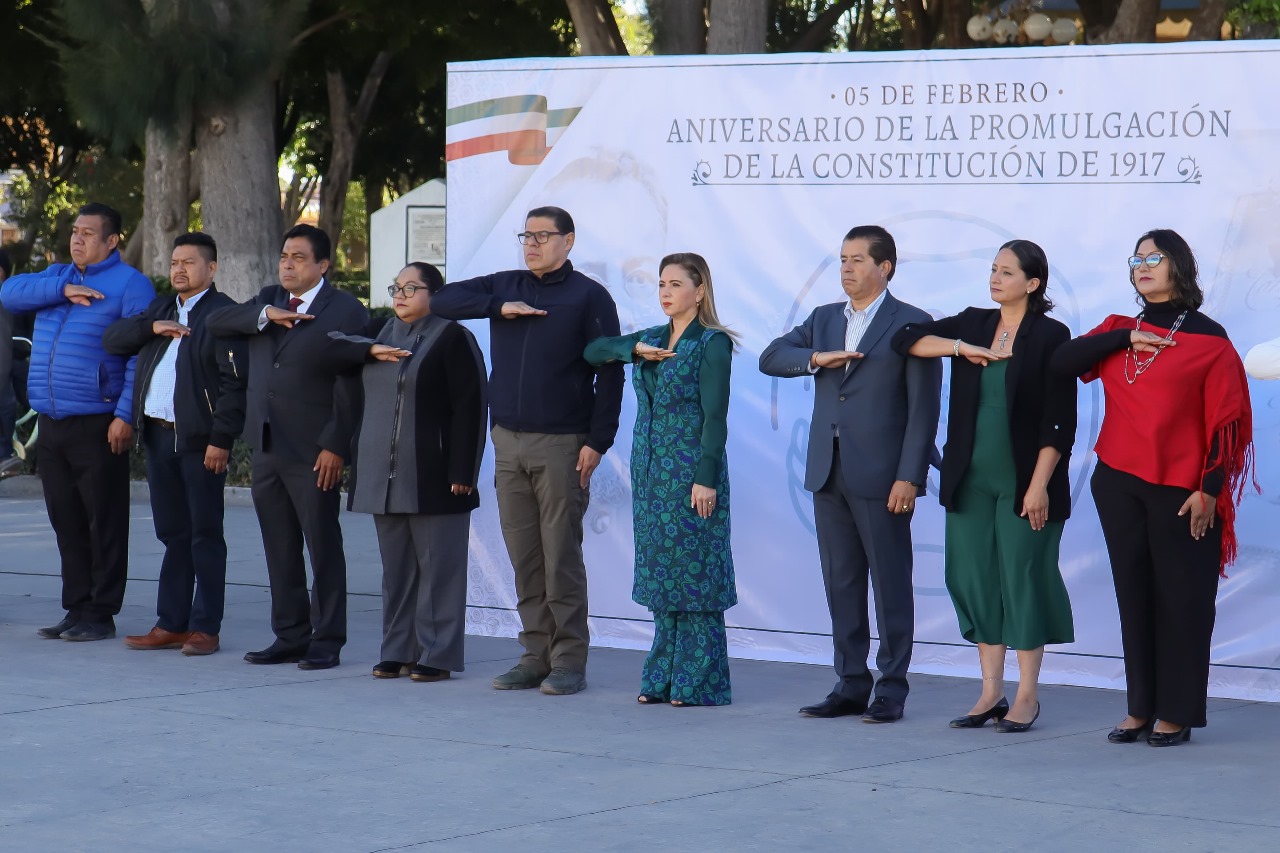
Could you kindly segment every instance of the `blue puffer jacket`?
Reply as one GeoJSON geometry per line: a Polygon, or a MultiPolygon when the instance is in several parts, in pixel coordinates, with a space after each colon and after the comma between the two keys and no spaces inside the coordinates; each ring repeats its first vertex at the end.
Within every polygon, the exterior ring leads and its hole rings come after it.
{"type": "Polygon", "coordinates": [[[0,302],[13,313],[36,313],[28,386],[31,407],[58,420],[72,416],[112,413],[131,424],[135,357],[108,355],[101,344],[104,330],[115,320],[143,312],[156,294],[149,278],[121,261],[118,251],[107,258],[81,272],[72,264],[55,264],[38,273],[14,275],[0,287],[0,302]],[[105,295],[88,306],[75,305],[62,292],[68,283],[87,286],[105,295]]]}

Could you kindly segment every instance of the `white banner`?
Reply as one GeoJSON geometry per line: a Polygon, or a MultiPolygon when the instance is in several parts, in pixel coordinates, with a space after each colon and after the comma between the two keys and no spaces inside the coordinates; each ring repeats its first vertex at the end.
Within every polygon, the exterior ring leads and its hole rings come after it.
{"type": "MultiPolygon", "coordinates": [[[[1142,231],[1171,226],[1188,239],[1200,259],[1206,313],[1223,324],[1240,350],[1275,337],[1280,305],[1280,119],[1271,90],[1280,76],[1280,44],[1252,41],[1205,45],[1073,47],[853,54],[497,61],[449,65],[448,250],[451,280],[522,265],[515,235],[531,207],[549,203],[569,209],[578,227],[572,262],[610,288],[626,332],[664,321],[655,293],[658,259],[670,251],[697,251],[709,260],[722,319],[745,336],[733,373],[728,456],[733,487],[733,538],[740,604],[727,614],[733,656],[830,664],[830,628],[817,557],[810,495],[801,488],[812,384],[763,376],[755,366],[760,350],[822,303],[843,300],[836,258],[843,233],[856,224],[883,224],[895,235],[901,257],[892,293],[939,316],[988,302],[988,269],[999,245],[1012,237],[1032,239],[1047,250],[1055,315],[1078,335],[1109,314],[1136,311],[1125,262],[1142,231]]],[[[1280,551],[1275,530],[1280,518],[1280,382],[1252,384],[1262,496],[1248,495],[1239,514],[1240,559],[1220,588],[1210,691],[1216,696],[1280,700],[1280,551]]],[[[1110,569],[1087,483],[1102,410],[1097,384],[1083,387],[1071,477],[1075,513],[1065,528],[1061,565],[1073,602],[1077,642],[1047,650],[1043,678],[1049,682],[1123,688],[1120,636],[1110,569]]],[[[647,649],[652,634],[647,612],[630,601],[632,541],[628,457],[635,402],[629,386],[617,443],[595,476],[585,538],[594,643],[647,649]]],[[[913,523],[917,624],[913,671],[977,676],[977,652],[960,638],[942,576],[943,511],[934,500],[922,500],[913,523]]],[[[473,522],[469,632],[511,636],[518,630],[513,583],[491,488],[473,522]]]]}

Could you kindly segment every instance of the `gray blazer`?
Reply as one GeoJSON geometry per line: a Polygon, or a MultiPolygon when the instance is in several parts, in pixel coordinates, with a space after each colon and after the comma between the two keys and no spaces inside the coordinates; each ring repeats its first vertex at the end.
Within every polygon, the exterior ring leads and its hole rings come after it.
{"type": "MultiPolygon", "coordinates": [[[[939,421],[942,367],[940,360],[904,357],[894,352],[889,343],[897,329],[909,323],[930,322],[929,314],[888,294],[857,347],[865,357],[851,362],[849,368],[821,368],[814,377],[816,388],[808,443],[805,488],[816,493],[830,479],[834,442],[838,430],[841,450],[840,457],[846,487],[861,499],[887,499],[895,480],[925,484],[929,464],[941,461],[934,444],[939,421]]],[[[773,341],[760,355],[760,370],[767,375],[782,377],[806,377],[813,352],[843,350],[846,330],[845,301],[820,306],[800,325],[773,341]]]]}

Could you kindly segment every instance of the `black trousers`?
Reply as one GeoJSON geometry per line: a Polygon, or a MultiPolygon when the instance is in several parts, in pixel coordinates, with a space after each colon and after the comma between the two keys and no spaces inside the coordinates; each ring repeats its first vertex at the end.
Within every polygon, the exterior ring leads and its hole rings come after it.
{"type": "Polygon", "coordinates": [[[833,469],[827,482],[813,497],[820,560],[833,629],[834,663],[839,679],[833,692],[855,702],[867,702],[872,696],[873,678],[867,664],[871,638],[868,609],[868,585],[872,591],[880,643],[876,659],[881,678],[874,685],[874,696],[905,703],[909,688],[907,677],[913,647],[914,625],[913,557],[910,528],[911,514],[892,514],[887,508],[887,498],[866,499],[851,494],[845,486],[838,449],[833,455],[833,469]]]}
{"type": "Polygon", "coordinates": [[[171,632],[197,631],[215,635],[220,633],[224,607],[227,548],[224,537],[224,488],[226,473],[215,474],[204,467],[204,450],[176,450],[174,432],[146,419],[142,435],[147,459],[147,471],[156,536],[166,547],[160,570],[157,598],[157,626],[171,632]]]}
{"type": "Polygon", "coordinates": [[[280,643],[293,648],[310,648],[314,654],[337,653],[346,642],[346,565],[339,519],[340,491],[336,488],[324,492],[317,487],[313,463],[297,462],[269,452],[256,451],[253,460],[252,494],[262,533],[272,600],[272,629],[280,643]],[[303,553],[304,544],[311,563],[314,581],[309,597],[303,553]]]}
{"type": "Polygon", "coordinates": [[[1110,558],[1121,625],[1126,674],[1128,713],[1136,718],[1156,718],[1181,726],[1205,727],[1211,639],[1216,613],[1216,595],[1221,559],[1221,527],[1210,528],[1198,541],[1190,535],[1190,517],[1177,514],[1191,492],[1183,488],[1155,485],[1099,462],[1090,482],[1110,558]]]}
{"type": "Polygon", "coordinates": [[[38,461],[47,510],[59,549],[63,582],[62,605],[72,620],[99,623],[110,622],[121,609],[127,579],[129,524],[129,455],[112,453],[106,435],[114,415],[109,413],[55,419],[43,414],[38,417],[38,461]]]}

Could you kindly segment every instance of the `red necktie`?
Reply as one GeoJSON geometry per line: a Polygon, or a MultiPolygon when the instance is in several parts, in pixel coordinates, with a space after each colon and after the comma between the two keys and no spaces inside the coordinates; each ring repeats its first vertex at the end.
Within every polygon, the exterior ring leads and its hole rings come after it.
{"type": "Polygon", "coordinates": [[[302,304],[303,300],[295,295],[289,298],[288,307],[288,311],[296,312],[298,307],[302,304]]]}

